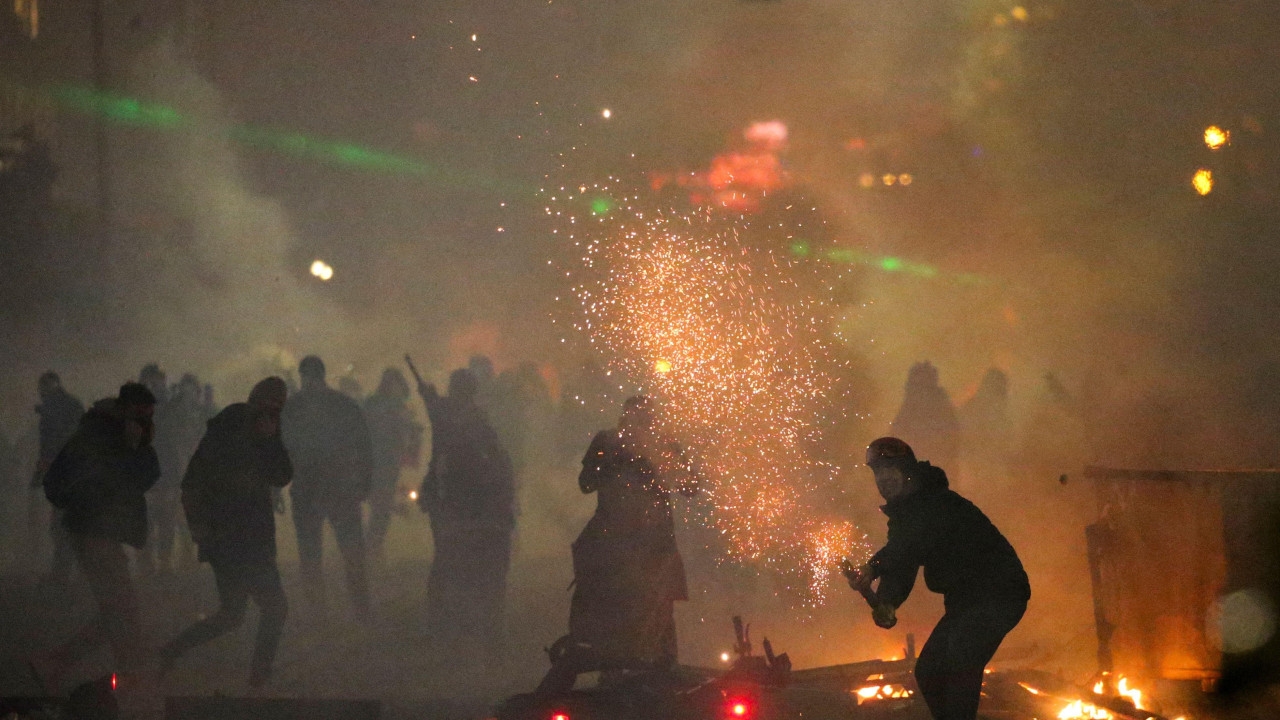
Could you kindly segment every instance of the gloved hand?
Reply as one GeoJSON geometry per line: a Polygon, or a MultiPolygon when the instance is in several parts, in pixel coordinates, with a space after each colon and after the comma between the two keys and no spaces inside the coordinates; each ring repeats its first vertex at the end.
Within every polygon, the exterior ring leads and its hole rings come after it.
{"type": "Polygon", "coordinates": [[[873,620],[877,626],[886,629],[890,629],[895,626],[897,621],[895,608],[887,603],[883,603],[874,607],[872,612],[873,620]]]}

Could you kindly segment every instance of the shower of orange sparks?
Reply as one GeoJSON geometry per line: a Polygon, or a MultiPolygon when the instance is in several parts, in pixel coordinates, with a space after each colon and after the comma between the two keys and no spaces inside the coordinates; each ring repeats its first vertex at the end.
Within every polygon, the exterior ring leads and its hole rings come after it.
{"type": "Polygon", "coordinates": [[[812,600],[820,602],[841,557],[866,557],[866,541],[852,524],[820,518],[806,496],[819,488],[833,488],[836,468],[810,458],[809,448],[821,437],[826,416],[839,414],[839,391],[832,374],[836,367],[821,331],[827,301],[802,292],[795,275],[800,269],[764,250],[738,242],[742,221],[707,212],[648,212],[634,196],[619,196],[606,185],[582,186],[577,196],[564,189],[556,202],[572,202],[578,196],[610,194],[615,211],[582,225],[571,211],[546,209],[549,215],[561,217],[565,234],[582,252],[574,279],[580,314],[576,326],[619,375],[660,400],[662,423],[693,453],[709,484],[707,491],[715,506],[709,521],[726,543],[730,557],[802,575],[812,600]]]}

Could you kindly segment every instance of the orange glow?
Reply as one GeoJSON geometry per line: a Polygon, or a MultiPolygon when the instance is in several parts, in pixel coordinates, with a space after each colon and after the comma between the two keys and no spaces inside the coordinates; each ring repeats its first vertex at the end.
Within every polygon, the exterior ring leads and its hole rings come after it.
{"type": "Polygon", "coordinates": [[[785,143],[788,137],[788,127],[781,121],[774,120],[770,121],[755,122],[744,131],[744,136],[748,141],[761,145],[770,150],[780,149],[785,143]]]}
{"type": "Polygon", "coordinates": [[[1215,125],[1205,129],[1204,134],[1204,141],[1207,147],[1212,150],[1217,150],[1230,143],[1230,133],[1215,125]]]}
{"type": "Polygon", "coordinates": [[[1192,180],[1192,184],[1194,188],[1200,196],[1205,196],[1211,193],[1214,187],[1214,180],[1212,171],[1201,167],[1195,174],[1192,180]]]}
{"type": "Polygon", "coordinates": [[[1111,720],[1114,716],[1106,710],[1080,700],[1076,700],[1065,707],[1057,716],[1059,720],[1111,720]]]}
{"type": "Polygon", "coordinates": [[[666,374],[672,370],[672,364],[669,360],[660,359],[654,362],[654,371],[659,374],[666,374]]]}

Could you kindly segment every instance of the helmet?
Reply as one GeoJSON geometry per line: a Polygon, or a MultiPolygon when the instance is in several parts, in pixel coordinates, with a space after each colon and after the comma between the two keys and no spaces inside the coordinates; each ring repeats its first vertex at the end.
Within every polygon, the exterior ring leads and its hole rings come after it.
{"type": "Polygon", "coordinates": [[[904,441],[895,437],[882,437],[875,440],[866,448],[866,464],[873,467],[877,465],[881,466],[899,463],[915,463],[916,459],[912,448],[904,441]]]}

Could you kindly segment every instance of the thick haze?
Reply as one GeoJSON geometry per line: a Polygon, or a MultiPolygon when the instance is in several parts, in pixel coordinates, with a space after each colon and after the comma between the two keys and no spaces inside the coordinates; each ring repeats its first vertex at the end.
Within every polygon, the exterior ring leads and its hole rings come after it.
{"type": "MultiPolygon", "coordinates": [[[[1095,511],[1086,485],[1056,481],[1090,463],[1155,467],[1274,465],[1280,394],[1276,202],[1280,22],[1272,2],[1195,3],[1172,0],[1001,2],[993,0],[646,2],[259,3],[240,0],[194,17],[194,37],[160,23],[114,21],[117,92],[174,107],[198,121],[182,130],[117,126],[112,133],[118,231],[96,240],[85,219],[94,202],[89,118],[62,109],[54,125],[59,205],[69,210],[56,246],[17,262],[25,279],[6,286],[3,429],[12,437],[29,431],[36,375],[52,367],[83,399],[107,394],[146,362],[159,361],[172,377],[190,369],[216,384],[223,404],[240,398],[255,379],[317,351],[338,377],[348,369],[371,391],[382,368],[409,350],[436,379],[477,351],[492,354],[501,369],[528,359],[574,377],[579,347],[550,321],[566,283],[553,267],[574,258],[549,231],[539,194],[548,176],[589,183],[607,175],[706,170],[716,154],[745,147],[742,131],[755,121],[780,120],[790,132],[781,156],[794,196],[807,198],[827,225],[806,240],[816,249],[849,249],[872,261],[853,267],[836,291],[860,388],[856,396],[872,420],[849,424],[838,441],[853,467],[866,441],[889,430],[910,364],[928,358],[955,402],[967,401],[990,366],[1008,372],[1013,410],[1009,477],[984,478],[965,460],[955,483],[1006,529],[1030,567],[1036,598],[1009,651],[1061,664],[1088,664],[1093,650],[1082,530],[1095,511]],[[239,143],[227,129],[243,124],[365,146],[425,163],[426,171],[371,170],[239,143]],[[1072,413],[1051,408],[1043,375],[1052,371],[1074,400],[1072,413]],[[1200,138],[1210,123],[1231,129],[1233,146],[1211,154],[1200,138]],[[1214,167],[1220,184],[1203,199],[1189,185],[1199,166],[1214,167]],[[928,274],[885,270],[881,257],[932,268],[928,274]],[[336,268],[328,284],[307,274],[315,257],[336,268]],[[884,186],[885,173],[912,175],[911,185],[884,186]]],[[[731,583],[704,558],[690,557],[690,582],[699,594],[679,615],[685,659],[706,663],[726,645],[727,612],[741,609],[802,665],[894,652],[902,634],[874,635],[850,596],[802,622],[760,579],[731,583]],[[849,641],[854,621],[868,646],[849,641]]],[[[567,566],[568,545],[592,507],[572,489],[576,468],[564,463],[525,485],[521,553],[567,566]]],[[[874,541],[884,532],[869,479],[851,466],[849,505],[874,541]]],[[[938,604],[912,599],[922,610],[907,621],[921,639],[938,604]]],[[[568,606],[550,596],[548,633],[561,626],[568,606]]],[[[88,79],[72,65],[54,83],[88,79]]],[[[788,253],[794,238],[776,237],[777,253],[788,253]]]]}

